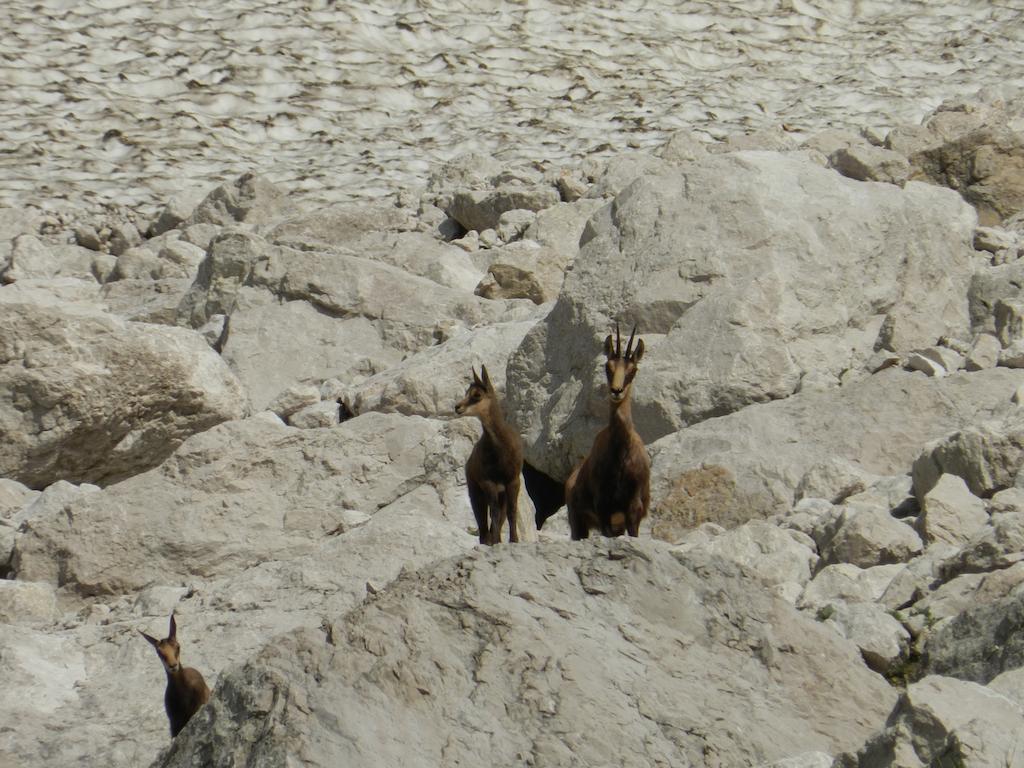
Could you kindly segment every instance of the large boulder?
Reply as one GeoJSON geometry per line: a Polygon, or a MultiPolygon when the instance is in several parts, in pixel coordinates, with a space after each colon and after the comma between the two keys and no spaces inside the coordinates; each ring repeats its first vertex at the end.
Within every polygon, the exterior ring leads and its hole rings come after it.
{"type": "Polygon", "coordinates": [[[574,458],[584,454],[606,411],[600,359],[603,339],[620,320],[627,331],[636,324],[648,347],[634,392],[635,415],[649,441],[692,423],[793,394],[805,376],[820,378],[866,368],[874,349],[884,346],[899,352],[934,344],[942,335],[963,336],[969,328],[966,294],[972,271],[974,213],[956,194],[924,184],[893,185],[850,181],[799,156],[762,152],[740,152],[701,158],[655,175],[641,176],[589,219],[578,255],[551,314],[529,334],[509,364],[513,407],[523,428],[531,460],[564,473],[574,458]]]}
{"type": "MultiPolygon", "coordinates": [[[[755,406],[681,430],[651,444],[653,515],[654,524],[662,515],[685,519],[697,516],[733,526],[749,518],[790,512],[804,476],[826,456],[838,457],[878,476],[905,473],[925,444],[959,428],[1018,410],[1009,397],[1024,379],[1024,372],[1001,368],[937,379],[892,368],[834,390],[802,393],[784,400],[755,406]],[[698,472],[712,484],[700,494],[673,493],[680,479],[691,478],[698,472]],[[710,497],[717,501],[709,508],[706,501],[710,497]]],[[[648,437],[653,431],[637,408],[634,412],[641,436],[648,437]]],[[[643,389],[643,363],[635,387],[643,389]]]]}
{"type": "Polygon", "coordinates": [[[985,225],[997,224],[1024,209],[1024,131],[1021,126],[1020,94],[1006,101],[983,102],[958,100],[944,103],[921,126],[895,129],[887,138],[887,146],[906,156],[910,161],[912,175],[956,190],[977,209],[980,222],[985,225]]]}
{"type": "MultiPolygon", "coordinates": [[[[17,579],[47,582],[86,595],[127,593],[155,582],[185,584],[192,578],[209,578],[236,573],[268,559],[283,559],[307,551],[314,542],[348,529],[353,511],[367,517],[424,484],[436,486],[433,508],[421,513],[440,519],[444,513],[438,498],[443,486],[457,484],[474,438],[459,422],[453,424],[393,415],[369,414],[330,429],[296,430],[262,418],[229,422],[187,441],[159,467],[99,492],[43,493],[16,541],[12,566],[17,579]]],[[[472,520],[466,503],[462,524],[472,520]]]]}
{"type": "Polygon", "coordinates": [[[32,294],[6,289],[0,290],[0,323],[5,329],[0,347],[0,434],[0,474],[33,487],[43,487],[59,479],[100,483],[114,482],[157,465],[188,437],[226,420],[243,417],[248,407],[244,391],[222,360],[194,333],[184,329],[129,322],[84,303],[66,304],[57,294],[32,294]]]}
{"type": "Polygon", "coordinates": [[[1024,709],[1011,699],[981,685],[937,676],[930,676],[908,686],[886,722],[886,728],[872,738],[856,753],[843,755],[835,763],[836,768],[924,768],[928,766],[1019,766],[1019,735],[1024,725],[1024,709]]]}
{"type": "Polygon", "coordinates": [[[278,639],[256,658],[223,673],[214,698],[157,764],[169,768],[227,755],[239,763],[277,762],[291,754],[308,766],[427,766],[464,764],[513,765],[530,758],[539,765],[752,765],[807,751],[835,752],[857,748],[893,705],[896,693],[864,666],[851,644],[750,585],[739,569],[714,558],[677,556],[653,542],[597,541],[481,549],[407,574],[351,612],[324,626],[326,631],[301,631],[278,639]],[[820,679],[839,676],[843,686],[820,686],[820,679]]]}
{"type": "Polygon", "coordinates": [[[963,479],[972,494],[979,497],[988,497],[999,491],[1013,486],[1024,462],[1024,409],[1014,408],[999,417],[968,425],[943,437],[929,442],[913,465],[914,490],[921,501],[936,485],[943,474],[953,474],[963,479]]]}

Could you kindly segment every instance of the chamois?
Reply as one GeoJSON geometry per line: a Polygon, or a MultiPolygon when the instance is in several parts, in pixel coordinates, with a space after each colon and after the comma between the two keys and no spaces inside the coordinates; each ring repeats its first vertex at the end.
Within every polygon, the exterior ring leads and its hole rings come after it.
{"type": "Polygon", "coordinates": [[[180,663],[180,647],[176,637],[176,623],[173,611],[170,617],[168,637],[160,641],[140,630],[140,634],[153,645],[165,669],[167,682],[164,699],[165,709],[169,719],[172,738],[177,736],[194,714],[209,700],[210,691],[202,675],[195,668],[182,667],[180,663]]]}
{"type": "Polygon", "coordinates": [[[640,522],[647,514],[650,496],[649,485],[650,461],[642,440],[633,427],[630,402],[631,386],[644,351],[644,341],[638,340],[634,351],[635,326],[623,354],[617,322],[615,338],[610,335],[605,339],[606,371],[610,409],[609,424],[596,435],[589,454],[572,473],[566,483],[565,495],[572,540],[587,538],[591,529],[598,528],[604,536],[619,536],[625,531],[632,537],[638,536],[640,522]]]}
{"type": "Polygon", "coordinates": [[[474,416],[480,420],[483,430],[465,466],[468,493],[478,528],[480,543],[490,545],[500,543],[503,523],[509,521],[509,542],[518,542],[517,509],[523,460],[519,434],[506,423],[494,389],[485,366],[481,366],[480,377],[473,368],[473,379],[463,399],[455,405],[456,414],[474,416]]]}

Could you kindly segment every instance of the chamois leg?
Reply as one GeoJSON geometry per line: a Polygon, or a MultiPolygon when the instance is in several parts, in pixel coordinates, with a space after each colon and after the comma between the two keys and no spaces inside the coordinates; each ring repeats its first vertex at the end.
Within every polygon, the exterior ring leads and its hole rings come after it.
{"type": "Polygon", "coordinates": [[[467,485],[470,502],[477,523],[479,540],[480,544],[490,544],[489,531],[489,523],[487,497],[482,488],[474,483],[470,482],[467,485]]]}
{"type": "Polygon", "coordinates": [[[506,513],[506,500],[507,494],[505,490],[493,493],[489,498],[490,518],[490,536],[492,545],[501,543],[502,529],[505,521],[506,513]]]}
{"type": "Polygon", "coordinates": [[[640,523],[642,519],[644,510],[641,502],[638,500],[630,505],[629,512],[626,517],[627,532],[630,537],[638,537],[640,523]]]}
{"type": "Polygon", "coordinates": [[[520,489],[520,481],[518,477],[506,487],[505,499],[505,516],[508,521],[509,527],[509,543],[515,543],[519,541],[518,530],[518,497],[520,489]]]}

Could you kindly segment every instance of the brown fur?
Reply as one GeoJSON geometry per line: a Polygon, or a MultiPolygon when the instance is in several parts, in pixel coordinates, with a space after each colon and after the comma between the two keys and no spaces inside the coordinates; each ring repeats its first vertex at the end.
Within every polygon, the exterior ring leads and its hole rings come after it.
{"type": "Polygon", "coordinates": [[[202,675],[194,668],[182,667],[180,663],[180,646],[176,639],[176,624],[173,612],[170,618],[168,637],[160,641],[140,630],[140,634],[153,645],[165,669],[167,680],[164,699],[166,713],[169,719],[172,738],[177,736],[194,714],[209,700],[210,692],[202,675]]]}
{"type": "Polygon", "coordinates": [[[625,532],[634,537],[638,535],[640,522],[647,515],[650,498],[649,482],[650,462],[643,441],[633,427],[630,398],[632,382],[638,370],[638,364],[644,352],[644,342],[638,339],[636,350],[632,349],[635,327],[623,354],[617,325],[614,346],[611,334],[605,339],[606,369],[610,408],[609,424],[596,435],[590,453],[574,471],[566,482],[565,494],[572,539],[576,540],[588,537],[591,529],[599,529],[604,536],[618,536],[625,532]]]}
{"type": "Polygon", "coordinates": [[[456,414],[475,416],[480,420],[483,430],[466,464],[467,489],[478,528],[480,543],[490,545],[500,543],[502,527],[507,518],[509,525],[509,542],[518,542],[517,509],[523,460],[519,434],[506,423],[495,391],[487,373],[486,367],[482,366],[480,377],[473,369],[473,381],[468,388],[464,397],[455,407],[456,414]]]}

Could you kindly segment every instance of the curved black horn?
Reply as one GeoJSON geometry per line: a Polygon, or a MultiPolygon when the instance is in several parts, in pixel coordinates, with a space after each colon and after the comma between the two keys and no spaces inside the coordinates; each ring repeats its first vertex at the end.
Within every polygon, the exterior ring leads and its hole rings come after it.
{"type": "Polygon", "coordinates": [[[616,357],[621,357],[622,352],[620,332],[619,326],[619,322],[616,320],[616,350],[615,348],[616,357]]]}
{"type": "Polygon", "coordinates": [[[632,347],[636,330],[636,325],[634,325],[630,336],[627,345],[625,355],[625,359],[629,359],[632,351],[632,347]]]}

